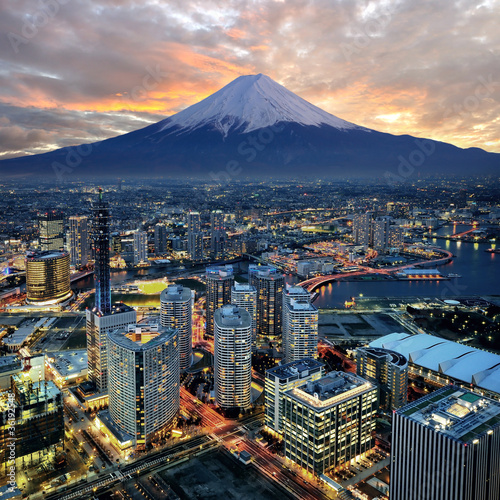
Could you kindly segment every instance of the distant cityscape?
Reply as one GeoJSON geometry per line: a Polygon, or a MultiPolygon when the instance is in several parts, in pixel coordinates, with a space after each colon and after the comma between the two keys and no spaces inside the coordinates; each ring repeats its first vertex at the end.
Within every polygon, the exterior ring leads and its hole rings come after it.
{"type": "Polygon", "coordinates": [[[494,177],[444,178],[437,177],[389,184],[383,179],[236,181],[232,183],[152,179],[94,183],[75,179],[54,185],[38,180],[20,183],[12,179],[0,182],[0,498],[65,499],[103,498],[166,499],[214,498],[221,495],[220,481],[228,481],[234,498],[445,500],[500,500],[500,296],[497,289],[500,254],[500,182],[494,177]]]}

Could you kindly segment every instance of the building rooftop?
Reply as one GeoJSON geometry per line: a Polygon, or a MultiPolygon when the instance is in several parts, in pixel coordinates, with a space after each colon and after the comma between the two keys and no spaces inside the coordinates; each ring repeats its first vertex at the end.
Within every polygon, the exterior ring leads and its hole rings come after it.
{"type": "Polygon", "coordinates": [[[99,317],[115,314],[133,311],[134,310],[132,307],[125,304],[121,302],[112,305],[111,310],[111,312],[107,314],[104,314],[99,311],[98,310],[96,306],[92,310],[95,314],[101,316],[99,317]]]}
{"type": "Polygon", "coordinates": [[[297,299],[291,298],[290,301],[289,308],[293,311],[317,311],[317,309],[309,300],[303,299],[297,299]]]}
{"type": "Polygon", "coordinates": [[[214,276],[218,275],[220,277],[224,277],[233,276],[234,272],[232,265],[227,265],[223,266],[211,266],[206,268],[206,272],[207,276],[214,276]]]}
{"type": "Polygon", "coordinates": [[[15,355],[11,355],[9,356],[4,356],[0,357],[0,373],[1,373],[17,369],[21,369],[22,365],[21,361],[19,357],[15,355]]]}
{"type": "Polygon", "coordinates": [[[214,316],[214,323],[221,326],[226,327],[236,327],[243,328],[251,326],[252,320],[251,316],[245,309],[232,305],[225,305],[215,311],[214,316]]]}
{"type": "Polygon", "coordinates": [[[232,288],[236,291],[241,292],[256,291],[256,289],[254,286],[247,283],[238,283],[236,281],[232,288]]]}
{"type": "Polygon", "coordinates": [[[480,388],[500,394],[500,355],[495,354],[451,341],[430,335],[424,334],[393,333],[370,342],[370,347],[379,347],[395,351],[403,355],[412,363],[443,374],[456,380],[475,385],[480,388]]]}
{"type": "Polygon", "coordinates": [[[383,358],[387,359],[388,355],[390,358],[390,362],[396,366],[405,367],[408,363],[407,358],[403,355],[397,352],[386,349],[381,348],[369,347],[362,347],[357,350],[361,351],[365,351],[371,355],[372,357],[383,358]]]}
{"type": "Polygon", "coordinates": [[[330,372],[329,374],[315,381],[310,381],[303,385],[285,393],[300,402],[306,404],[315,409],[324,409],[338,404],[375,388],[373,384],[360,377],[354,375],[350,373],[340,372],[330,372]]]}
{"type": "Polygon", "coordinates": [[[324,364],[312,358],[305,358],[294,361],[266,370],[266,377],[269,375],[277,378],[281,380],[296,378],[302,378],[308,376],[309,372],[318,370],[325,365],[324,364]]]}
{"type": "Polygon", "coordinates": [[[108,339],[114,343],[133,352],[146,351],[155,348],[165,343],[171,337],[177,334],[177,330],[160,326],[157,324],[146,322],[143,324],[130,324],[125,332],[123,329],[117,329],[108,333],[108,339]]]}
{"type": "Polygon", "coordinates": [[[444,434],[452,439],[465,443],[470,443],[484,434],[500,426],[500,403],[458,387],[458,386],[447,386],[397,410],[397,413],[422,425],[431,427],[437,432],[444,434]]]}
{"type": "Polygon", "coordinates": [[[48,365],[58,373],[63,378],[67,380],[78,376],[85,370],[87,370],[87,366],[88,358],[86,349],[79,349],[77,350],[72,350],[53,352],[47,355],[48,361],[48,365]]]}
{"type": "Polygon", "coordinates": [[[268,277],[273,278],[277,275],[282,276],[275,267],[267,265],[260,265],[250,264],[248,270],[248,275],[256,274],[260,277],[268,277]]]}
{"type": "Polygon", "coordinates": [[[164,302],[182,301],[191,300],[191,290],[188,288],[181,285],[175,284],[170,285],[161,292],[160,300],[164,302]]]}
{"type": "Polygon", "coordinates": [[[62,257],[69,254],[65,251],[59,251],[55,250],[43,251],[37,250],[35,251],[28,251],[26,254],[26,258],[30,260],[46,260],[58,258],[62,257]]]}

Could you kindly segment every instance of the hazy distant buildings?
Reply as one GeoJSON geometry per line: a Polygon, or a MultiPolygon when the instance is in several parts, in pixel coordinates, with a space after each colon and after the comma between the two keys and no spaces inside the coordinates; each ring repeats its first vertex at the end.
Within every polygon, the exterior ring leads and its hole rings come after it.
{"type": "Polygon", "coordinates": [[[134,264],[138,264],[142,262],[146,262],[148,259],[148,241],[147,232],[143,231],[136,231],[134,234],[133,250],[134,258],[134,264]]]}
{"type": "Polygon", "coordinates": [[[172,328],[178,330],[180,369],[185,370],[191,365],[192,351],[192,303],[191,290],[180,285],[172,284],[162,291],[160,298],[161,306],[160,320],[162,327],[172,328]]]}
{"type": "Polygon", "coordinates": [[[380,348],[366,347],[361,347],[356,350],[357,360],[357,374],[363,378],[374,383],[379,387],[380,393],[380,408],[387,410],[391,410],[396,409],[406,404],[407,400],[408,382],[408,361],[405,356],[394,351],[380,348]]]}
{"type": "Polygon", "coordinates": [[[256,351],[256,340],[257,336],[256,333],[257,291],[253,285],[236,283],[232,286],[231,293],[231,303],[241,309],[242,308],[246,310],[250,315],[252,322],[252,350],[256,351]]]}
{"type": "Polygon", "coordinates": [[[149,324],[128,325],[125,331],[119,329],[109,333],[107,337],[109,384],[109,414],[114,424],[130,436],[136,447],[146,446],[171,422],[179,410],[180,386],[178,331],[149,324]]]}
{"type": "Polygon", "coordinates": [[[210,241],[211,239],[211,254],[214,259],[220,259],[223,257],[225,249],[225,239],[224,216],[223,212],[220,210],[215,210],[211,212],[210,241]]]}
{"type": "Polygon", "coordinates": [[[263,336],[275,337],[282,333],[282,310],[283,308],[282,297],[285,281],[283,274],[279,273],[276,268],[269,266],[249,265],[249,282],[257,289],[257,334],[263,336]]]}
{"type": "Polygon", "coordinates": [[[233,266],[227,265],[225,266],[211,266],[206,269],[206,335],[213,337],[214,333],[214,329],[213,316],[215,311],[223,306],[231,303],[231,289],[234,283],[233,266]]]}
{"type": "Polygon", "coordinates": [[[193,260],[203,260],[203,234],[201,230],[201,221],[199,212],[189,212],[187,217],[188,219],[188,253],[192,261],[193,260]]]}
{"type": "Polygon", "coordinates": [[[70,258],[68,252],[53,250],[51,251],[31,251],[26,254],[26,279],[27,303],[38,305],[52,305],[65,302],[71,298],[73,294],[70,287],[70,258]]]}
{"type": "Polygon", "coordinates": [[[252,321],[249,313],[245,310],[232,305],[227,305],[215,311],[214,316],[214,377],[216,402],[223,409],[236,408],[248,408],[251,403],[251,363],[252,321]]]}
{"type": "Polygon", "coordinates": [[[83,267],[88,264],[89,256],[89,236],[88,217],[73,216],[68,218],[69,224],[69,243],[70,259],[71,265],[77,268],[83,267]]]}
{"type": "Polygon", "coordinates": [[[283,364],[267,370],[265,374],[265,424],[269,430],[282,434],[282,429],[283,399],[284,395],[287,391],[304,384],[309,381],[314,381],[320,379],[324,373],[324,364],[312,358],[305,358],[289,363],[283,364]]]}
{"type": "Polygon", "coordinates": [[[54,210],[38,214],[39,237],[40,247],[41,251],[62,250],[64,247],[64,217],[62,212],[54,210]]]}
{"type": "Polygon", "coordinates": [[[391,500],[500,500],[500,403],[455,386],[447,386],[399,409],[394,412],[392,423],[391,469],[390,494],[391,500]]]}
{"type": "Polygon", "coordinates": [[[310,381],[285,393],[283,401],[283,415],[282,420],[285,451],[285,457],[291,460],[311,473],[320,474],[327,470],[344,464],[372,448],[374,442],[372,434],[375,429],[375,415],[378,407],[377,388],[371,383],[349,373],[331,372],[329,374],[315,381],[310,381]]]}

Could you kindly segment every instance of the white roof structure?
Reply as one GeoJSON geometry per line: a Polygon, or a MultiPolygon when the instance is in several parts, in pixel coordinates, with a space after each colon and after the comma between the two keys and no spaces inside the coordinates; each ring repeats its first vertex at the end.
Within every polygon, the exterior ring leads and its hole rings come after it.
{"type": "Polygon", "coordinates": [[[423,334],[392,333],[371,342],[369,346],[393,350],[407,357],[411,363],[442,374],[456,380],[475,385],[480,388],[500,394],[500,355],[495,354],[434,336],[423,334]]]}

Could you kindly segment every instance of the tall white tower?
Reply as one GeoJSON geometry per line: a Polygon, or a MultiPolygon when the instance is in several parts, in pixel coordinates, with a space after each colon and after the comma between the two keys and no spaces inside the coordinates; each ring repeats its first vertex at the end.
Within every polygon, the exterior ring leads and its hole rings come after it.
{"type": "Polygon", "coordinates": [[[257,298],[257,291],[254,285],[235,283],[231,289],[231,303],[241,309],[242,308],[246,310],[250,314],[252,322],[252,351],[256,351],[256,340],[257,336],[256,331],[256,316],[257,308],[256,304],[257,298]]]}
{"type": "Polygon", "coordinates": [[[289,302],[286,306],[286,323],[283,332],[283,348],[286,361],[288,363],[307,357],[312,358],[317,358],[318,332],[318,309],[307,300],[302,300],[290,298],[289,302]]]}

